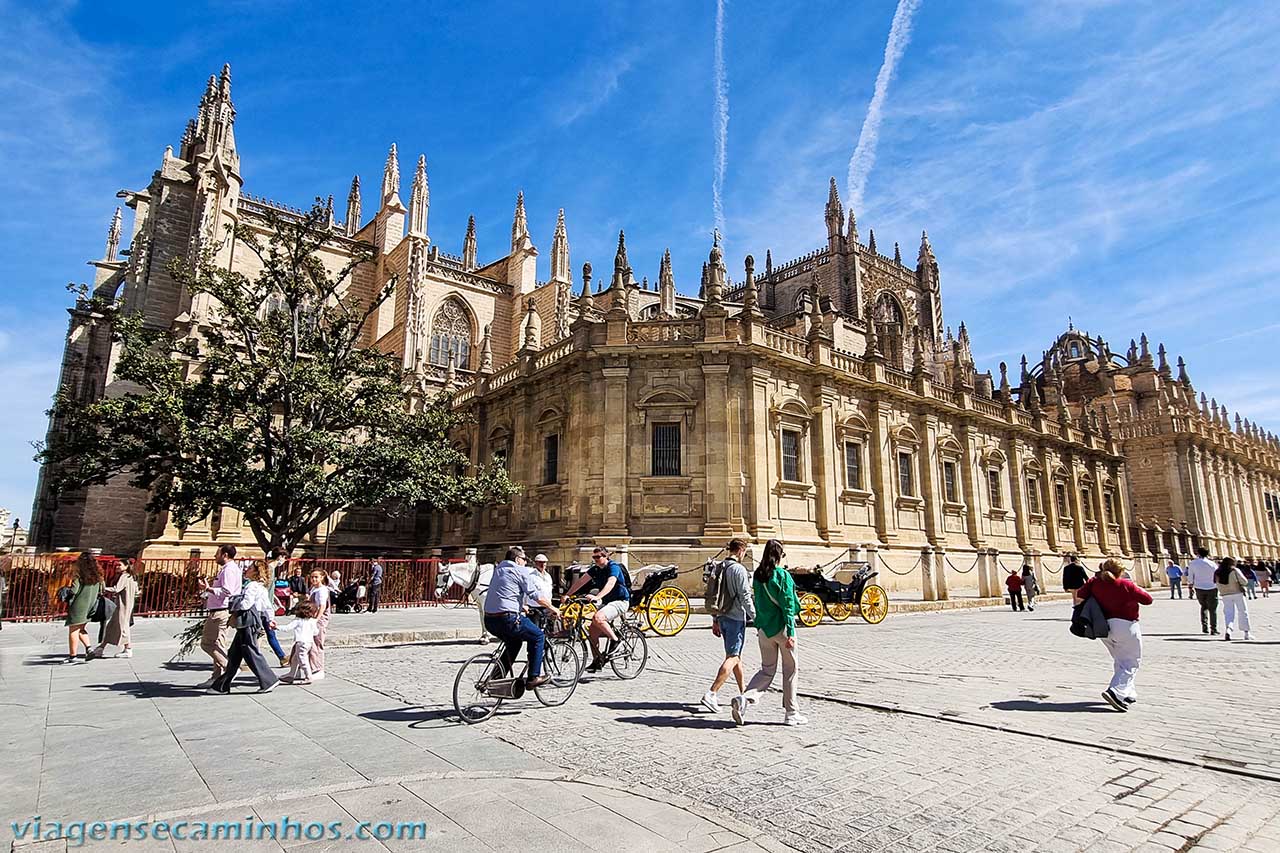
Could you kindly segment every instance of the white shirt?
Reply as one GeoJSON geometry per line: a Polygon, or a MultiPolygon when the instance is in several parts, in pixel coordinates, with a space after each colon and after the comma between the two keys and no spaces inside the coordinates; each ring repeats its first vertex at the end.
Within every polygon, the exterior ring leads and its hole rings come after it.
{"type": "Polygon", "coordinates": [[[315,604],[322,614],[328,613],[330,603],[331,591],[328,587],[324,585],[312,588],[308,592],[309,599],[315,604]]]}
{"type": "Polygon", "coordinates": [[[1214,574],[1218,567],[1216,563],[1205,558],[1197,558],[1189,563],[1187,570],[1187,582],[1196,590],[1217,590],[1214,574]]]}
{"type": "Polygon", "coordinates": [[[536,569],[530,570],[530,577],[535,588],[530,593],[527,604],[532,607],[539,606],[538,602],[539,598],[551,602],[552,596],[553,580],[549,572],[543,572],[536,569]]]}
{"type": "Polygon", "coordinates": [[[276,606],[272,601],[264,585],[257,581],[249,581],[244,586],[242,592],[243,596],[238,610],[256,609],[268,620],[274,617],[276,606]]]}
{"type": "Polygon", "coordinates": [[[311,647],[314,643],[314,639],[318,635],[319,629],[316,619],[299,619],[280,626],[276,629],[280,632],[292,630],[295,643],[305,647],[311,647]]]}

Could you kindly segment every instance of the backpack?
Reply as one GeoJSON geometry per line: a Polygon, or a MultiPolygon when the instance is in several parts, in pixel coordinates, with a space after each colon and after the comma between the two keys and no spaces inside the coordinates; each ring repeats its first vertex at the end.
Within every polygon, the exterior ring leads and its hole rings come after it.
{"type": "Polygon", "coordinates": [[[726,575],[726,564],[731,561],[718,561],[708,560],[704,567],[704,579],[706,587],[704,602],[707,611],[714,616],[722,615],[730,611],[735,601],[733,588],[728,582],[726,575]]]}
{"type": "Polygon", "coordinates": [[[627,567],[623,564],[615,561],[610,562],[618,568],[629,593],[633,588],[632,580],[627,567]]]}

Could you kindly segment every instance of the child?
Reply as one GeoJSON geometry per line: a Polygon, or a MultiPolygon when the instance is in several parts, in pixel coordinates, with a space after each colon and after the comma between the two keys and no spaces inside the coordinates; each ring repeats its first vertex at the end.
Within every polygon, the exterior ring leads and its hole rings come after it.
{"type": "Polygon", "coordinates": [[[293,629],[294,641],[290,655],[290,672],[280,680],[296,684],[310,684],[312,680],[309,655],[319,630],[317,620],[318,608],[311,600],[303,600],[294,611],[296,618],[294,622],[278,626],[278,630],[293,629]]]}
{"type": "Polygon", "coordinates": [[[1010,570],[1009,574],[1006,579],[1006,585],[1008,589],[1011,607],[1015,611],[1021,611],[1025,610],[1022,594],[1023,581],[1016,570],[1010,570]]]}
{"type": "Polygon", "coordinates": [[[1022,567],[1021,578],[1026,596],[1027,608],[1030,611],[1034,611],[1034,597],[1040,593],[1037,579],[1032,565],[1027,564],[1022,567]]]}

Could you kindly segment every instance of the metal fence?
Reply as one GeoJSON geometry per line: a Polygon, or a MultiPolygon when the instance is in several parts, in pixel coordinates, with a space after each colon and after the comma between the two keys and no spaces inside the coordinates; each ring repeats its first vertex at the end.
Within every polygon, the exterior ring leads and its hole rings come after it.
{"type": "MultiPolygon", "coordinates": [[[[64,618],[67,606],[58,596],[58,590],[71,584],[76,575],[77,552],[30,555],[16,555],[0,558],[0,619],[7,621],[52,621],[64,618]]],[[[198,579],[212,580],[220,569],[214,560],[173,558],[137,560],[133,569],[141,591],[134,612],[138,616],[175,616],[201,613],[198,579]]],[[[384,575],[378,607],[428,606],[458,603],[465,597],[463,590],[447,587],[445,564],[439,559],[383,559],[384,575]]],[[[293,559],[277,573],[277,580],[285,580],[299,572],[304,578],[319,569],[327,578],[336,571],[340,576],[339,589],[353,588],[369,579],[371,560],[293,559]]],[[[114,557],[97,557],[105,584],[113,584],[119,576],[119,560],[114,557]]],[[[283,605],[289,601],[288,586],[277,586],[277,600],[283,605]]],[[[264,565],[262,560],[241,560],[241,565],[264,565]]]]}

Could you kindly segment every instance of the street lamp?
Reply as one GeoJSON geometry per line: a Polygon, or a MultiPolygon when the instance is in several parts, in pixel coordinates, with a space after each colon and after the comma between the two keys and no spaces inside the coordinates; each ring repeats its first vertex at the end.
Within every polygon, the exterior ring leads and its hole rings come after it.
{"type": "Polygon", "coordinates": [[[12,531],[9,552],[13,553],[16,546],[16,540],[20,525],[20,519],[15,518],[12,525],[12,531]]]}

